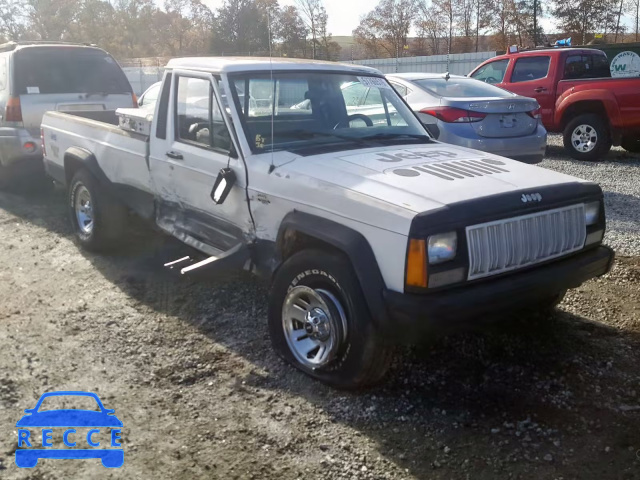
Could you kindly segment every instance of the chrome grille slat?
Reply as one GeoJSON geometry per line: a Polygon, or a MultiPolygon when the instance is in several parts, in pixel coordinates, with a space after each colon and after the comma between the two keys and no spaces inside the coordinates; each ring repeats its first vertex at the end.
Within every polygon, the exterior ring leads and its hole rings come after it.
{"type": "Polygon", "coordinates": [[[583,204],[567,207],[471,226],[466,228],[469,259],[469,268],[468,279],[471,280],[497,274],[538,263],[576,251],[583,247],[586,237],[586,230],[583,204]]]}

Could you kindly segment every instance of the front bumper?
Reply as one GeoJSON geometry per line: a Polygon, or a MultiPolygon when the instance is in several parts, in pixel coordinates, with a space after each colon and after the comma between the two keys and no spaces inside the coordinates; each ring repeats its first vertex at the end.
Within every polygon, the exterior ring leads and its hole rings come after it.
{"type": "Polygon", "coordinates": [[[388,333],[402,341],[409,342],[422,334],[448,333],[465,329],[499,318],[498,314],[537,304],[539,300],[551,297],[565,290],[577,287],[588,280],[607,273],[613,264],[614,252],[608,247],[600,246],[589,250],[580,252],[562,260],[556,260],[546,264],[534,266],[522,272],[503,275],[493,279],[487,279],[470,284],[424,294],[413,294],[385,291],[384,297],[390,321],[388,333]]]}

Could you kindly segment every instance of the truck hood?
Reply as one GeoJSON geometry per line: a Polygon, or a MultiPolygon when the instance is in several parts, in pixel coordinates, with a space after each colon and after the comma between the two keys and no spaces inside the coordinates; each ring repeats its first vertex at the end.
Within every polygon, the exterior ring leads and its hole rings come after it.
{"type": "Polygon", "coordinates": [[[431,144],[371,148],[357,151],[326,154],[297,158],[284,168],[320,181],[362,194],[414,212],[422,212],[471,199],[511,192],[529,190],[557,184],[583,181],[575,177],[475,150],[436,142],[431,144]]]}

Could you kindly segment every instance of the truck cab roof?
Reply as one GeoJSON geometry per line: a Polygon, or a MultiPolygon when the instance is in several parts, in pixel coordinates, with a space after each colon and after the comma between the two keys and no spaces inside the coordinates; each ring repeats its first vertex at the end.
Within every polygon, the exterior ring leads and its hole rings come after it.
{"type": "Polygon", "coordinates": [[[181,69],[203,71],[215,73],[237,73],[267,70],[280,71],[303,70],[330,71],[357,74],[377,75],[382,76],[381,72],[374,68],[357,65],[302,59],[255,57],[187,57],[172,59],[167,65],[166,69],[181,69]]]}

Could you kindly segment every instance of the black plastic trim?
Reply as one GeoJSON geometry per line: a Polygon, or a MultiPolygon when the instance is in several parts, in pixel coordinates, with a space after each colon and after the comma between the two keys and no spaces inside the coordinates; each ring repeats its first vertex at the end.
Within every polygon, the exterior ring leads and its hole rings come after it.
{"type": "MultiPolygon", "coordinates": [[[[565,183],[478,198],[474,198],[442,207],[438,209],[418,214],[413,220],[410,229],[410,238],[426,239],[431,235],[456,231],[458,240],[457,255],[454,260],[440,264],[427,266],[429,275],[435,274],[458,268],[464,268],[464,279],[468,274],[468,249],[466,235],[466,227],[511,217],[515,217],[590,201],[601,201],[601,214],[597,224],[587,228],[587,233],[606,228],[602,190],[596,183],[569,182],[565,183]],[[540,202],[522,202],[522,195],[538,193],[543,197],[540,202]]],[[[454,285],[431,289],[422,289],[408,286],[405,291],[409,293],[425,293],[429,291],[450,289],[454,285]]],[[[487,281],[484,278],[464,283],[469,284],[487,281]]]]}
{"type": "Polygon", "coordinates": [[[478,325],[501,318],[500,314],[520,308],[524,308],[568,289],[577,287],[589,279],[606,274],[611,269],[615,254],[609,247],[599,246],[524,272],[520,272],[474,284],[461,285],[457,288],[426,294],[409,294],[385,290],[385,302],[392,320],[387,333],[402,341],[411,342],[422,334],[449,333],[478,325]]]}
{"type": "Polygon", "coordinates": [[[344,252],[350,260],[361,287],[374,322],[380,324],[387,321],[386,310],[384,306],[383,293],[386,287],[375,256],[370,245],[364,236],[358,232],[348,227],[327,219],[303,212],[293,211],[285,216],[280,226],[276,243],[277,253],[277,260],[273,266],[274,273],[283,260],[283,251],[285,244],[285,233],[292,230],[302,233],[327,243],[344,252]]]}

